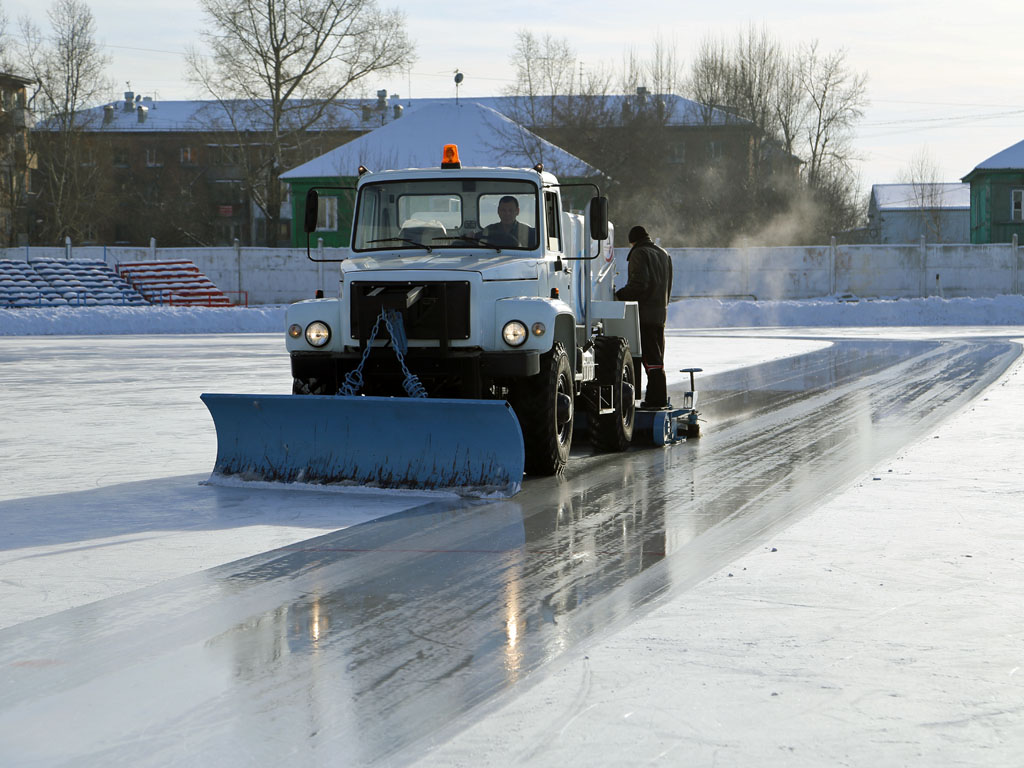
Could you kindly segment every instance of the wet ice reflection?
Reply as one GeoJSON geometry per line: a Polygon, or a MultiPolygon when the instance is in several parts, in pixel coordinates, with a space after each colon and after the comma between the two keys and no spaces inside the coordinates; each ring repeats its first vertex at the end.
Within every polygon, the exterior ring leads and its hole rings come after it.
{"type": "Polygon", "coordinates": [[[48,619],[5,633],[6,647],[37,658],[72,659],[60,672],[7,665],[10,685],[0,696],[0,727],[9,728],[19,711],[60,712],[62,723],[80,696],[75,690],[132,692],[146,697],[174,678],[173,695],[149,716],[133,744],[112,738],[112,724],[93,723],[95,735],[76,731],[75,748],[93,762],[146,764],[146,752],[165,764],[198,758],[220,765],[247,765],[258,752],[261,761],[366,763],[396,760],[424,739],[439,738],[454,720],[594,634],[635,619],[660,594],[684,589],[717,569],[903,442],[1002,370],[1011,347],[963,343],[934,346],[857,344],[757,369],[752,380],[735,373],[709,378],[704,390],[704,416],[712,425],[703,440],[664,450],[633,451],[619,456],[578,456],[565,479],[531,480],[516,499],[499,503],[445,502],[387,517],[177,582],[171,593],[152,590],[77,610],[75,631],[48,619]]]}

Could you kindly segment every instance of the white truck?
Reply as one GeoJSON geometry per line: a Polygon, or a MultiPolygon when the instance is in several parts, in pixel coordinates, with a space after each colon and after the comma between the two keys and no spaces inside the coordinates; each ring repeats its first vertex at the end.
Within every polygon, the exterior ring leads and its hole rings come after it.
{"type": "MultiPolygon", "coordinates": [[[[254,407],[244,401],[235,415],[213,411],[220,444],[243,446],[233,455],[218,456],[217,472],[286,480],[307,479],[415,487],[482,486],[517,491],[523,474],[560,474],[568,460],[576,424],[584,414],[591,446],[600,451],[624,451],[633,439],[636,415],[634,370],[640,354],[638,305],[614,300],[615,267],[605,198],[587,191],[584,213],[567,212],[566,199],[590,184],[563,184],[540,166],[530,169],[460,167],[456,146],[446,145],[438,168],[370,172],[361,167],[355,192],[350,255],[341,261],[338,296],[297,302],[287,312],[287,344],[294,384],[291,402],[276,404],[260,399],[262,426],[250,428],[254,407]],[[298,447],[315,432],[317,448],[298,447]],[[266,431],[279,436],[266,445],[266,431]]],[[[342,189],[320,187],[307,196],[305,231],[315,231],[320,195],[342,189]]]]}

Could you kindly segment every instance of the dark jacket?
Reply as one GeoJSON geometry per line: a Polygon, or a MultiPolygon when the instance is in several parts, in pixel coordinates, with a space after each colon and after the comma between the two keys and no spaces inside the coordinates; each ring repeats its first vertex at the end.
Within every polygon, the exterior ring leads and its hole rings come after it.
{"type": "Polygon", "coordinates": [[[634,244],[628,256],[628,279],[626,285],[619,289],[615,295],[618,300],[638,302],[640,320],[645,323],[665,324],[673,277],[671,256],[649,238],[634,244]]]}
{"type": "Polygon", "coordinates": [[[511,232],[504,231],[501,222],[494,223],[484,228],[483,235],[484,240],[498,246],[532,248],[536,247],[535,230],[522,222],[516,221],[513,226],[511,232]]]}

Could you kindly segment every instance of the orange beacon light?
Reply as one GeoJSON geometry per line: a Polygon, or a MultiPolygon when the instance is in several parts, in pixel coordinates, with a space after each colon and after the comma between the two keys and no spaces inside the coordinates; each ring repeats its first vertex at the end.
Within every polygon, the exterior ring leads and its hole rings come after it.
{"type": "Polygon", "coordinates": [[[454,144],[446,144],[443,149],[441,169],[457,169],[461,168],[461,163],[459,158],[458,147],[454,144]]]}

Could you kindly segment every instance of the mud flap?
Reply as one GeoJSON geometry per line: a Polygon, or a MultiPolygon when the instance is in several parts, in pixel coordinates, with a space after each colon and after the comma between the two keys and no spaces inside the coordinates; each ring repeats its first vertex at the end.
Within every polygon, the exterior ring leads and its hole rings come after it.
{"type": "Polygon", "coordinates": [[[511,496],[520,490],[524,468],[524,443],[519,423],[510,405],[503,401],[385,397],[216,394],[201,394],[215,424],[218,446],[213,476],[235,476],[248,480],[336,484],[340,483],[405,489],[444,489],[511,496]]]}

